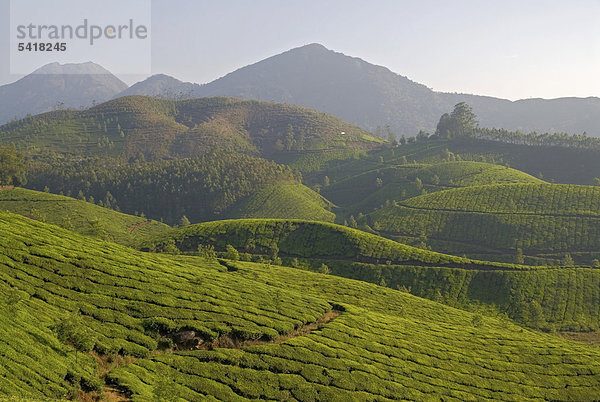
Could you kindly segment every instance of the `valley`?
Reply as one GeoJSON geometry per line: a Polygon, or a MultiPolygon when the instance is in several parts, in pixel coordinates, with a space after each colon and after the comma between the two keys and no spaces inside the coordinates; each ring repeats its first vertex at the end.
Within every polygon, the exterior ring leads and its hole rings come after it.
{"type": "MultiPolygon", "coordinates": [[[[104,92],[103,102],[38,111],[0,126],[0,400],[158,401],[194,400],[595,400],[600,391],[600,140],[572,129],[593,119],[566,126],[534,112],[525,125],[515,107],[539,108],[535,100],[514,102],[436,92],[384,69],[313,44],[253,64],[202,86],[159,75],[125,89],[104,92]],[[534,132],[545,124],[572,130],[571,135],[553,130],[534,132]],[[524,134],[519,127],[535,127],[524,134]],[[335,66],[336,81],[329,77],[335,66]]],[[[15,89],[38,76],[11,84],[15,89]]],[[[118,88],[124,86],[102,75],[118,88]]]]}

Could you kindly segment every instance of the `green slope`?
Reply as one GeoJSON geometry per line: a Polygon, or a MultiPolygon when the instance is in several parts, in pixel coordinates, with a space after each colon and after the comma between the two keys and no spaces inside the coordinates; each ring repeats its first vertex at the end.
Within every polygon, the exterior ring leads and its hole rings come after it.
{"type": "Polygon", "coordinates": [[[373,210],[393,201],[399,201],[420,195],[424,192],[433,192],[455,187],[508,183],[543,183],[542,181],[522,172],[502,166],[488,163],[465,161],[454,161],[428,165],[422,164],[413,164],[395,165],[388,163],[388,167],[378,168],[363,172],[338,181],[331,185],[323,188],[322,193],[333,202],[345,208],[346,215],[371,212],[373,210]]]}
{"type": "Polygon", "coordinates": [[[494,184],[515,183],[543,183],[541,180],[523,172],[503,166],[488,163],[468,161],[451,161],[453,162],[440,163],[422,168],[408,175],[409,180],[417,177],[425,183],[459,187],[494,184]]]}
{"type": "Polygon", "coordinates": [[[597,312],[600,307],[600,270],[585,268],[530,267],[481,261],[441,254],[413,247],[347,227],[324,223],[300,221],[250,219],[209,222],[178,229],[159,242],[159,250],[173,238],[177,247],[184,252],[195,252],[199,245],[213,245],[216,251],[224,255],[228,244],[239,250],[244,259],[259,261],[280,259],[287,265],[321,272],[323,263],[335,275],[407,290],[416,295],[455,306],[469,308],[481,303],[499,310],[523,324],[536,328],[567,330],[594,330],[600,328],[600,317],[597,312]]]}
{"type": "Polygon", "coordinates": [[[39,190],[49,187],[54,193],[75,194],[81,192],[85,197],[103,200],[109,191],[114,198],[113,202],[123,211],[132,214],[142,213],[157,220],[161,219],[170,224],[177,224],[184,215],[192,222],[196,222],[216,219],[226,213],[241,200],[268,185],[299,182],[297,175],[289,168],[258,157],[220,150],[197,158],[169,160],[152,162],[108,165],[100,161],[70,162],[52,164],[38,163],[30,172],[28,186],[39,190]]]}
{"type": "Polygon", "coordinates": [[[128,160],[143,154],[146,160],[156,160],[175,157],[195,157],[218,147],[241,152],[268,155],[276,153],[318,151],[328,149],[343,149],[347,148],[368,149],[378,146],[382,141],[371,136],[368,132],[327,114],[298,106],[256,101],[247,101],[231,98],[209,98],[175,101],[138,96],[128,96],[113,100],[83,111],[59,111],[26,118],[0,127],[0,143],[12,144],[29,155],[58,153],[68,157],[107,157],[128,160]]]}
{"type": "Polygon", "coordinates": [[[278,218],[312,220],[316,221],[333,222],[335,218],[335,214],[330,210],[335,206],[317,193],[305,186],[300,184],[281,184],[267,186],[251,195],[240,203],[232,212],[227,215],[231,218],[278,218]]]}
{"type": "Polygon", "coordinates": [[[132,247],[138,247],[160,233],[165,233],[170,230],[170,227],[159,222],[149,220],[145,218],[128,215],[87,202],[63,196],[19,188],[0,190],[0,210],[16,213],[40,221],[56,225],[82,234],[94,236],[132,247]]]}
{"type": "Polygon", "coordinates": [[[217,251],[224,251],[228,244],[243,252],[270,255],[277,254],[284,256],[314,259],[325,259],[374,263],[390,263],[476,268],[484,269],[488,268],[519,269],[526,268],[512,264],[490,263],[442,254],[409,246],[375,235],[347,227],[329,223],[298,220],[268,219],[241,219],[208,222],[197,224],[174,230],[163,237],[157,237],[155,246],[160,250],[172,239],[180,250],[186,252],[195,252],[199,245],[213,244],[217,251]]]}
{"type": "Polygon", "coordinates": [[[75,364],[69,347],[58,344],[49,328],[59,319],[74,316],[84,324],[98,354],[120,353],[139,357],[133,364],[111,371],[105,379],[137,400],[154,400],[163,395],[191,400],[211,397],[222,400],[263,399],[418,399],[435,398],[520,400],[537,399],[593,399],[600,391],[600,352],[597,348],[522,329],[509,322],[464,312],[393,290],[364,283],[287,268],[237,262],[217,263],[195,257],[173,257],[145,254],[4,212],[0,214],[0,298],[11,288],[16,292],[13,314],[0,307],[0,319],[10,325],[1,329],[7,335],[0,338],[2,344],[10,343],[12,349],[0,348],[0,375],[17,385],[0,387],[2,395],[42,399],[61,398],[74,387],[68,383],[78,376],[66,375],[67,367],[87,378],[78,382],[87,387],[94,361],[81,352],[75,364]],[[263,345],[242,345],[240,349],[191,350],[149,354],[183,329],[194,330],[205,343],[215,338],[241,341],[263,339],[263,345]],[[335,306],[342,313],[310,333],[299,333],[281,343],[268,341],[316,320],[335,306]],[[40,356],[24,370],[24,355],[40,356]],[[35,329],[22,324],[35,312],[35,329]],[[21,317],[19,325],[10,324],[11,316],[21,317]],[[53,347],[45,350],[44,339],[53,347]]]}
{"type": "Polygon", "coordinates": [[[526,254],[535,255],[574,253],[589,253],[588,258],[582,259],[584,263],[591,264],[591,258],[600,246],[600,187],[548,184],[506,184],[461,188],[438,192],[402,201],[394,205],[386,206],[369,215],[371,225],[383,234],[418,237],[426,236],[430,240],[448,242],[444,244],[436,243],[435,248],[447,252],[461,252],[460,243],[464,248],[477,247],[493,254],[514,254],[516,248],[522,248],[526,254]]]}

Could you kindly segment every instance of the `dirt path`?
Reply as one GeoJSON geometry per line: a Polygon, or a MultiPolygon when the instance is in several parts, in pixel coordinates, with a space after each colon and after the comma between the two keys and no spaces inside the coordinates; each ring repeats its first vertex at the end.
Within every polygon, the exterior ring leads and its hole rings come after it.
{"type": "Polygon", "coordinates": [[[228,335],[222,336],[212,341],[199,344],[193,349],[200,350],[211,350],[217,348],[234,348],[238,349],[245,346],[275,344],[280,344],[288,340],[296,337],[309,335],[312,331],[317,330],[320,326],[333,320],[339,316],[344,311],[336,309],[332,309],[326,313],[316,321],[301,326],[287,334],[281,335],[273,340],[241,340],[233,338],[228,335]]]}
{"type": "Polygon", "coordinates": [[[150,223],[150,220],[149,220],[135,224],[131,226],[127,229],[130,233],[134,230],[144,226],[150,223]]]}

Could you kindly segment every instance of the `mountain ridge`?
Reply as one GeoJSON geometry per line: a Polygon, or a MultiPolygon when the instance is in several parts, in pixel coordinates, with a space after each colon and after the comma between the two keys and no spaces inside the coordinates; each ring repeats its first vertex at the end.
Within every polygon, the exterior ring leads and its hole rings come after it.
{"type": "Polygon", "coordinates": [[[63,108],[74,108],[87,107],[108,100],[125,89],[127,85],[100,65],[90,62],[78,64],[69,64],[49,63],[17,81],[0,87],[0,125],[13,119],[63,108]]]}
{"type": "Polygon", "coordinates": [[[504,128],[511,130],[550,132],[564,131],[573,134],[579,134],[585,131],[592,135],[600,136],[600,119],[594,117],[600,115],[600,98],[591,96],[586,98],[568,97],[551,99],[533,98],[513,101],[486,95],[438,92],[395,72],[384,66],[376,65],[361,59],[328,49],[320,44],[313,43],[286,51],[240,68],[206,84],[201,85],[186,83],[186,88],[193,88],[190,97],[226,96],[297,104],[326,112],[371,131],[388,124],[396,135],[414,136],[420,129],[433,132],[440,116],[451,111],[453,106],[460,102],[467,102],[473,109],[483,127],[504,128]]]}

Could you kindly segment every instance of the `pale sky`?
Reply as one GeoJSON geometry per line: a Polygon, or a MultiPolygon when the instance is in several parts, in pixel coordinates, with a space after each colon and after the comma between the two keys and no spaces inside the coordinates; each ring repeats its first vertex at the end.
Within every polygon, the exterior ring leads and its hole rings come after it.
{"type": "MultiPolygon", "coordinates": [[[[513,99],[536,97],[547,98],[600,96],[600,0],[456,0],[452,1],[414,0],[357,1],[353,0],[152,0],[152,73],[164,73],[185,81],[207,83],[236,69],[290,49],[310,43],[320,43],[330,49],[380,65],[438,91],[471,93],[513,99]]],[[[0,85],[11,82],[21,77],[9,74],[9,0],[0,0],[0,85]]],[[[141,76],[120,76],[129,85],[145,77],[141,76]]],[[[53,1],[60,12],[60,0],[39,0],[43,2],[53,1]]],[[[88,59],[79,61],[94,61],[94,54],[89,54],[88,59]]],[[[107,17],[118,10],[107,10],[107,17]]]]}

